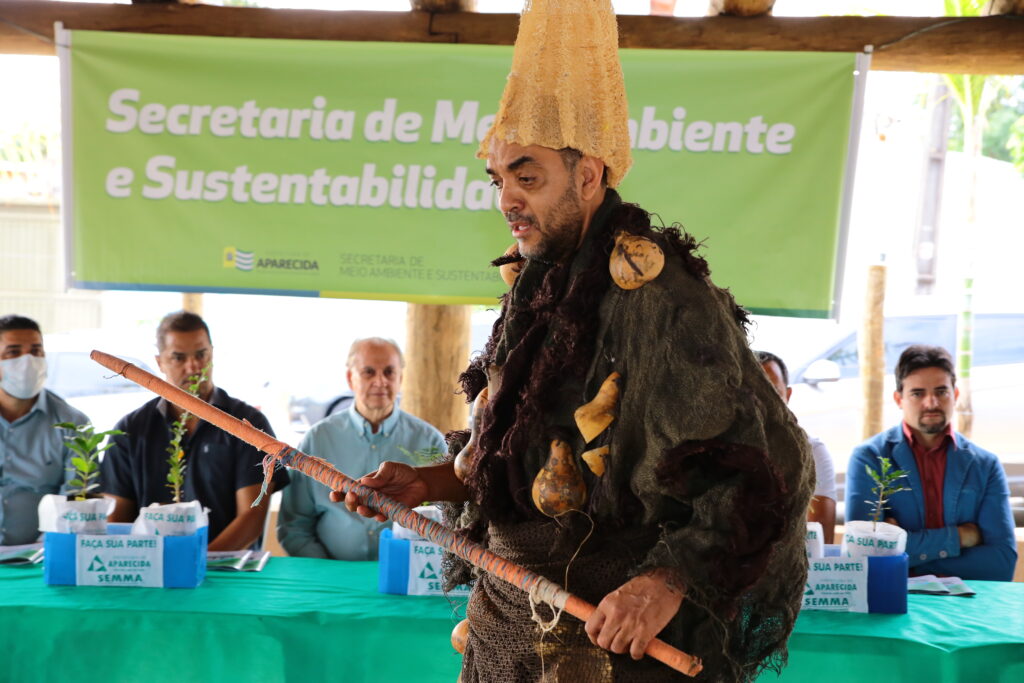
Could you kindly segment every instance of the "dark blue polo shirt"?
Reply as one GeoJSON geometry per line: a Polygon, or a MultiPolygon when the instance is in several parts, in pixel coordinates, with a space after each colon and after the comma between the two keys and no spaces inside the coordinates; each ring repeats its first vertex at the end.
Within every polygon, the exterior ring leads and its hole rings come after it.
{"type": "MultiPolygon", "coordinates": [[[[172,493],[167,481],[169,467],[167,463],[172,421],[164,398],[155,398],[121,419],[115,427],[127,433],[114,438],[114,444],[104,455],[101,465],[101,491],[135,501],[139,508],[155,503],[172,503],[172,493]]],[[[182,496],[184,502],[196,500],[209,509],[209,539],[213,540],[237,515],[235,495],[238,489],[263,482],[262,453],[239,439],[201,420],[194,433],[183,441],[186,461],[185,479],[182,496]]],[[[210,403],[236,418],[248,420],[253,426],[271,435],[273,431],[266,417],[254,407],[231,397],[220,388],[214,388],[210,403]]],[[[276,491],[283,489],[289,481],[287,472],[278,468],[273,479],[276,491]]]]}

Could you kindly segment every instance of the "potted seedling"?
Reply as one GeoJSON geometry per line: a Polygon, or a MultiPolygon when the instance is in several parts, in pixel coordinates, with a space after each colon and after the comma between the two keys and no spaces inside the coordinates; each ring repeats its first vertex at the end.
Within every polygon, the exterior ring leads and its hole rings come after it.
{"type": "Polygon", "coordinates": [[[123,434],[121,430],[96,431],[92,424],[77,425],[67,422],[53,425],[63,431],[63,438],[67,447],[73,454],[70,470],[75,474],[67,484],[67,498],[59,497],[55,499],[56,506],[57,528],[69,533],[106,534],[107,514],[112,511],[114,503],[111,499],[99,497],[95,491],[99,486],[99,456],[113,445],[110,437],[123,434]]]}
{"type": "MultiPolygon", "coordinates": [[[[165,535],[189,535],[194,533],[201,517],[202,507],[197,501],[182,501],[187,463],[186,447],[182,443],[188,431],[188,422],[193,416],[186,410],[171,424],[171,438],[166,451],[168,455],[168,466],[167,485],[172,494],[172,504],[154,504],[142,510],[133,530],[136,533],[153,533],[165,535]]],[[[190,375],[186,391],[193,396],[197,396],[200,388],[209,378],[210,365],[206,365],[198,374],[190,375]]]]}
{"type": "Polygon", "coordinates": [[[888,556],[899,555],[904,552],[906,543],[906,532],[898,526],[884,522],[884,513],[892,496],[909,488],[900,484],[900,480],[906,477],[906,471],[895,469],[888,458],[881,458],[879,470],[866,465],[866,471],[876,484],[872,489],[874,497],[866,502],[873,506],[871,520],[848,521],[844,532],[842,552],[843,556],[888,556]]]}
{"type": "MultiPolygon", "coordinates": [[[[112,498],[89,498],[98,487],[98,456],[111,445],[100,446],[103,438],[122,433],[117,430],[95,434],[91,426],[57,425],[67,431],[66,439],[75,456],[72,460],[75,476],[69,483],[77,500],[57,500],[47,506],[40,504],[40,524],[46,532],[44,543],[44,581],[47,585],[68,586],[118,586],[184,588],[194,588],[202,582],[206,571],[207,523],[204,510],[198,502],[180,503],[184,479],[185,449],[182,444],[188,418],[187,413],[173,426],[174,466],[167,480],[178,502],[161,506],[157,504],[142,509],[134,524],[106,524],[106,517],[115,505],[112,498]],[[89,505],[102,508],[99,513],[89,509],[89,516],[76,508],[89,505]],[[91,527],[90,523],[102,524],[102,528],[91,527]]],[[[206,371],[191,379],[190,389],[195,395],[206,371]]]]}
{"type": "Polygon", "coordinates": [[[873,499],[866,502],[873,506],[870,520],[847,521],[843,538],[841,554],[846,557],[866,559],[868,566],[868,604],[871,612],[890,613],[907,613],[907,590],[908,558],[905,550],[907,539],[907,532],[898,526],[883,521],[888,502],[892,496],[910,489],[900,483],[908,475],[904,470],[894,469],[889,458],[881,458],[877,471],[866,465],[867,472],[876,484],[872,489],[873,499]]]}

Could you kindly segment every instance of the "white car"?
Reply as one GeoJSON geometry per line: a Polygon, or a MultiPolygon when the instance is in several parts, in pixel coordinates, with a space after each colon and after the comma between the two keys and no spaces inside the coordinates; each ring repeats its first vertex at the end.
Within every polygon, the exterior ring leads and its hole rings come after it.
{"type": "MultiPolygon", "coordinates": [[[[119,419],[152,398],[154,394],[91,360],[87,351],[48,350],[46,354],[47,364],[47,375],[46,388],[57,394],[88,417],[97,431],[111,430],[119,419]]],[[[149,372],[154,372],[150,367],[138,359],[121,356],[126,360],[149,372]]]]}
{"type": "MultiPolygon", "coordinates": [[[[974,419],[972,437],[980,446],[995,453],[1008,465],[1024,465],[1024,434],[1020,429],[1021,416],[1020,395],[1024,387],[1024,314],[980,314],[975,317],[971,391],[974,419]]],[[[867,438],[862,432],[862,394],[856,332],[850,332],[804,363],[790,365],[790,382],[793,388],[790,407],[806,431],[824,441],[833,456],[837,472],[844,472],[853,447],[867,438]]],[[[901,352],[912,344],[939,345],[955,353],[956,316],[952,315],[886,317],[884,330],[886,370],[883,429],[898,424],[902,415],[892,398],[895,387],[893,372],[901,352]]]]}

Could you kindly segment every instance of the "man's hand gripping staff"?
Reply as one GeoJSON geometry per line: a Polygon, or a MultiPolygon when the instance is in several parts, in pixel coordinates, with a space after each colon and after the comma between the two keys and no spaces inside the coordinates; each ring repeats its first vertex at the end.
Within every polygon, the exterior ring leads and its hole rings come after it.
{"type": "MultiPolygon", "coordinates": [[[[534,591],[541,600],[586,622],[595,610],[594,606],[569,593],[553,582],[508,561],[475,544],[457,536],[445,527],[413,511],[410,506],[421,502],[429,484],[415,470],[413,480],[404,481],[402,477],[389,477],[389,482],[376,489],[351,479],[323,460],[304,454],[243,421],[239,420],[153,375],[117,357],[95,350],[90,354],[93,360],[270,455],[265,460],[265,466],[272,467],[277,462],[308,475],[337,492],[357,496],[355,508],[364,508],[361,512],[382,519],[386,517],[419,534],[478,567],[527,592],[534,591]],[[387,496],[384,492],[398,495],[399,501],[387,496]]],[[[701,659],[682,652],[658,639],[653,639],[645,650],[646,654],[687,675],[694,676],[702,670],[701,659]]],[[[379,472],[363,479],[368,480],[385,473],[379,472]]],[[[424,468],[429,478],[431,468],[424,468]]]]}

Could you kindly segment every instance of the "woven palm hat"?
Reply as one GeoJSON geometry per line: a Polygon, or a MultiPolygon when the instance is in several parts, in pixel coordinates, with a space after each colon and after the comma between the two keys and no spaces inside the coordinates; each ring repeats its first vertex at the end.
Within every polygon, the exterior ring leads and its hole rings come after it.
{"type": "Polygon", "coordinates": [[[610,0],[527,0],[521,19],[514,50],[512,66],[494,124],[482,141],[477,156],[487,158],[492,138],[524,146],[538,145],[553,149],[571,148],[602,160],[608,168],[607,180],[610,187],[616,187],[632,165],[628,127],[628,109],[623,76],[618,56],[618,37],[616,19],[610,0]]]}

